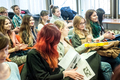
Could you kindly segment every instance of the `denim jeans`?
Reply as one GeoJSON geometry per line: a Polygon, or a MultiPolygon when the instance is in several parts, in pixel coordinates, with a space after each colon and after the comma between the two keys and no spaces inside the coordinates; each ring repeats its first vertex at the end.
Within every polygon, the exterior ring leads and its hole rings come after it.
{"type": "Polygon", "coordinates": [[[101,56],[101,61],[106,62],[108,62],[111,66],[113,71],[115,68],[115,67],[119,65],[120,63],[120,58],[119,57],[113,58],[114,57],[109,57],[101,56]]]}
{"type": "Polygon", "coordinates": [[[102,73],[104,77],[105,80],[111,80],[112,73],[112,69],[110,64],[106,62],[101,62],[101,67],[102,73]]]}

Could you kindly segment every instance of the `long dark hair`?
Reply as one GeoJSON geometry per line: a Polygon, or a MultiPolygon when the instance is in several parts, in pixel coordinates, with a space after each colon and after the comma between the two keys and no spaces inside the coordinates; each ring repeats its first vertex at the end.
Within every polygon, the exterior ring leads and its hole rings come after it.
{"type": "Polygon", "coordinates": [[[28,15],[26,14],[23,18],[20,29],[19,34],[22,39],[21,42],[24,42],[25,44],[24,39],[22,34],[24,30],[25,31],[28,33],[26,34],[28,38],[29,36],[29,43],[27,44],[31,44],[33,41],[34,37],[33,37],[31,29],[34,29],[33,30],[35,34],[36,37],[35,26],[33,26],[33,28],[30,27],[29,25],[30,19],[32,16],[33,15],[28,15]]]}
{"type": "Polygon", "coordinates": [[[103,26],[102,19],[103,21],[103,16],[105,13],[105,11],[101,8],[100,8],[96,10],[99,22],[99,24],[101,28],[101,36],[103,31],[105,33],[104,27],[103,29],[102,26],[103,26]]]}
{"type": "Polygon", "coordinates": [[[102,24],[103,16],[105,13],[105,11],[101,8],[100,8],[96,10],[98,18],[100,25],[100,26],[104,25],[102,24]]]}

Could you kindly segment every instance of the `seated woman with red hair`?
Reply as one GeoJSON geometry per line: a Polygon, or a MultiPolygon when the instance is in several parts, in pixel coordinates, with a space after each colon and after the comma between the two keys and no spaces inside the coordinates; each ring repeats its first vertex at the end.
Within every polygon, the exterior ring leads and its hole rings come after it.
{"type": "Polygon", "coordinates": [[[83,76],[75,71],[77,69],[74,69],[66,71],[59,71],[61,70],[59,66],[58,65],[58,59],[59,55],[57,51],[57,44],[59,43],[61,34],[59,30],[58,30],[54,24],[48,23],[50,24],[45,25],[39,32],[37,36],[37,41],[33,48],[27,55],[27,60],[26,62],[27,66],[28,80],[63,80],[63,78],[68,77],[73,78],[71,79],[75,79],[82,80],[83,78],[83,76]]]}

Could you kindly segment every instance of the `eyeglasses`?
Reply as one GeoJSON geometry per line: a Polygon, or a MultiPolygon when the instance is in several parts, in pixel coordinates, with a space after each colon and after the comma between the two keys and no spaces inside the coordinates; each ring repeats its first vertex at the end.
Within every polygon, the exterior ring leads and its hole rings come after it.
{"type": "Polygon", "coordinates": [[[79,24],[81,25],[86,24],[86,22],[82,23],[79,24]]]}

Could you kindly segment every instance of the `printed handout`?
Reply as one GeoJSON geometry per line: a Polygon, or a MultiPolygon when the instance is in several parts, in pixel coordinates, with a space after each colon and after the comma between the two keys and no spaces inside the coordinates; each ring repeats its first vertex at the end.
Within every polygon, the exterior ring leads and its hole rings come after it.
{"type": "Polygon", "coordinates": [[[69,49],[65,56],[63,58],[59,63],[60,66],[66,70],[73,69],[76,67],[78,67],[78,69],[76,71],[84,76],[84,80],[90,80],[94,75],[95,77],[95,74],[91,68],[86,60],[87,58],[93,54],[95,53],[93,52],[90,53],[92,54],[84,53],[83,55],[79,55],[79,53],[78,53],[73,49],[71,49],[73,48],[69,49]]]}

